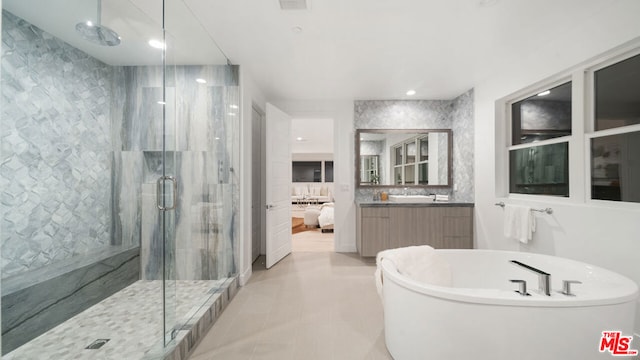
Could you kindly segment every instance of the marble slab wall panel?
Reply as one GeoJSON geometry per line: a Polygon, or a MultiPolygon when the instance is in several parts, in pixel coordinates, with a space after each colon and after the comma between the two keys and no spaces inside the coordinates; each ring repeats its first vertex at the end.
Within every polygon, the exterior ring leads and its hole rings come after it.
{"type": "MultiPolygon", "coordinates": [[[[175,120],[178,125],[174,126],[175,151],[170,151],[165,158],[165,173],[175,176],[178,182],[178,195],[177,208],[172,210],[167,236],[174,239],[171,251],[164,251],[172,257],[170,263],[173,267],[169,272],[174,279],[216,279],[235,271],[233,245],[235,238],[234,227],[239,226],[234,215],[237,211],[237,192],[222,196],[221,188],[235,189],[227,184],[238,180],[233,171],[234,151],[239,151],[237,107],[231,105],[237,104],[237,67],[223,66],[177,66],[172,68],[171,84],[175,95],[175,120]],[[206,84],[197,83],[194,79],[206,79],[206,84]]],[[[143,279],[158,279],[162,275],[157,265],[162,236],[152,226],[154,219],[158,219],[157,209],[153,208],[154,190],[150,188],[144,191],[143,209],[142,254],[143,279]]],[[[145,170],[143,176],[145,182],[155,181],[161,173],[162,165],[161,153],[144,151],[145,170]]],[[[134,88],[140,84],[129,84],[134,88]]]]}
{"type": "Polygon", "coordinates": [[[113,203],[112,226],[112,239],[113,245],[136,246],[140,246],[142,217],[141,211],[142,207],[142,197],[143,193],[142,188],[145,164],[143,153],[138,151],[114,151],[112,182],[112,194],[111,198],[113,203]]]}
{"type": "MultiPolygon", "coordinates": [[[[67,266],[70,270],[53,277],[43,280],[44,275],[33,279],[26,278],[22,279],[13,278],[8,281],[17,285],[29,284],[29,286],[13,286],[7,285],[13,289],[3,289],[2,302],[2,350],[3,354],[7,353],[36,337],[138,280],[140,267],[139,258],[139,249],[135,248],[118,252],[106,258],[97,258],[83,265],[71,264],[67,266]]],[[[38,274],[33,273],[27,274],[20,274],[16,277],[32,277],[38,274]]]]}
{"type": "Polygon", "coordinates": [[[140,259],[140,278],[143,280],[160,280],[163,278],[162,273],[162,229],[160,225],[162,220],[163,213],[158,210],[156,206],[156,182],[151,183],[144,183],[141,187],[142,192],[141,209],[141,236],[140,259]]]}
{"type": "Polygon", "coordinates": [[[156,182],[143,184],[142,215],[142,247],[141,252],[142,280],[162,279],[162,270],[160,266],[162,253],[162,234],[157,228],[162,216],[167,216],[166,221],[167,236],[173,240],[167,244],[173,246],[171,251],[165,250],[175,261],[175,267],[170,272],[173,278],[180,280],[217,279],[234,272],[233,243],[234,239],[232,230],[234,225],[233,186],[229,184],[218,184],[210,180],[216,176],[217,169],[206,165],[216,159],[210,152],[197,152],[182,151],[169,154],[175,163],[174,175],[178,180],[178,196],[176,209],[163,214],[156,207],[156,182]]]}
{"type": "Polygon", "coordinates": [[[157,103],[163,101],[162,80],[162,66],[151,66],[139,67],[124,67],[124,85],[126,89],[123,107],[122,125],[119,136],[119,141],[122,145],[121,151],[141,151],[145,150],[162,151],[163,104],[157,103]]]}
{"type": "MultiPolygon", "coordinates": [[[[354,102],[354,129],[453,129],[453,180],[456,188],[442,189],[410,189],[409,193],[415,194],[430,193],[445,194],[450,195],[451,201],[467,201],[473,198],[473,182],[469,183],[468,179],[473,180],[473,92],[470,91],[453,100],[360,100],[354,102]]],[[[373,190],[369,189],[360,189],[355,193],[356,200],[367,200],[372,198],[373,190]]],[[[391,189],[390,193],[401,193],[403,189],[391,189]]]]}
{"type": "Polygon", "coordinates": [[[111,93],[113,85],[112,68],[8,12],[3,10],[2,33],[3,42],[1,118],[2,154],[0,169],[2,189],[0,194],[2,229],[2,277],[9,276],[48,265],[61,260],[99,250],[111,244],[111,170],[112,154],[110,114],[111,93]]]}

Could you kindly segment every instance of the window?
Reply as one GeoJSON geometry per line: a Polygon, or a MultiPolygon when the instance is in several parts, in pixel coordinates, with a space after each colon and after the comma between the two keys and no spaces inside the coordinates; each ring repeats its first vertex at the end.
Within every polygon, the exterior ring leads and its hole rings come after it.
{"type": "Polygon", "coordinates": [[[321,182],[321,161],[292,161],[292,182],[321,182]]]}
{"type": "Polygon", "coordinates": [[[523,100],[517,102],[512,105],[512,145],[535,142],[564,136],[571,135],[571,81],[559,86],[538,93],[523,100]]]}
{"type": "Polygon", "coordinates": [[[324,182],[333,182],[333,161],[326,161],[324,162],[325,166],[325,177],[324,182]]]}
{"type": "Polygon", "coordinates": [[[510,193],[532,194],[555,195],[569,197],[568,168],[568,142],[562,142],[560,143],[530,147],[513,150],[509,152],[510,158],[510,193]]]}
{"type": "Polygon", "coordinates": [[[640,202],[640,131],[627,133],[591,138],[591,191],[592,199],[634,202],[640,202]]]}
{"type": "Polygon", "coordinates": [[[640,203],[640,132],[638,128],[640,121],[640,54],[623,60],[593,72],[594,116],[594,132],[590,138],[590,147],[591,199],[640,203]]]}
{"type": "Polygon", "coordinates": [[[530,91],[526,90],[497,102],[500,107],[506,106],[507,125],[511,126],[507,135],[510,140],[505,153],[496,154],[508,168],[508,190],[512,194],[550,195],[562,197],[571,197],[575,201],[598,200],[640,203],[640,48],[619,50],[616,54],[599,57],[591,63],[586,62],[551,80],[547,89],[538,87],[530,91]],[[580,109],[579,118],[571,112],[580,109]],[[570,179],[576,180],[571,183],[577,189],[570,189],[570,179]]]}
{"type": "Polygon", "coordinates": [[[640,124],[640,55],[635,56],[594,72],[595,116],[595,130],[602,130],[637,124],[640,124]]]}
{"type": "Polygon", "coordinates": [[[333,161],[292,161],[292,182],[333,182],[333,161]]]}
{"type": "Polygon", "coordinates": [[[511,104],[511,130],[512,145],[509,151],[509,193],[549,195],[569,197],[569,174],[568,143],[572,130],[571,126],[572,118],[571,111],[572,107],[571,82],[567,82],[561,85],[538,92],[531,96],[511,104]]]}

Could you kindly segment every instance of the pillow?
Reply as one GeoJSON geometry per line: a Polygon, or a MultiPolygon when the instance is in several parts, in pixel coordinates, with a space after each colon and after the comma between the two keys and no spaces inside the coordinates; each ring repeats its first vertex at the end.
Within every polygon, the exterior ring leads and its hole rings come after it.
{"type": "Polygon", "coordinates": [[[318,196],[320,195],[320,188],[316,187],[313,187],[311,193],[311,195],[318,196]]]}
{"type": "Polygon", "coordinates": [[[326,186],[322,186],[319,191],[319,195],[322,196],[328,196],[328,190],[326,186]]]}
{"type": "Polygon", "coordinates": [[[291,189],[291,194],[292,196],[296,196],[297,195],[296,188],[292,186],[291,189]]]}

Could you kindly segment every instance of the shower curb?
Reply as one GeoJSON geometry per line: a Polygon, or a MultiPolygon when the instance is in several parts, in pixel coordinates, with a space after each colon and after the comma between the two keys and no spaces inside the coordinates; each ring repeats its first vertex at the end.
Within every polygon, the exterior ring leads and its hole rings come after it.
{"type": "Polygon", "coordinates": [[[143,360],[161,359],[166,360],[186,360],[199,342],[218,319],[228,305],[235,296],[239,289],[238,275],[228,280],[221,291],[214,293],[220,296],[211,296],[178,330],[175,339],[164,348],[156,347],[144,356],[143,360]]]}

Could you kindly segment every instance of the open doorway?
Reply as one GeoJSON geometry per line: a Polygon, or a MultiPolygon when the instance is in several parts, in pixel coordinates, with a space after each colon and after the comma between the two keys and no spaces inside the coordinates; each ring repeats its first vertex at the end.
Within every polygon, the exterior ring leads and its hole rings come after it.
{"type": "Polygon", "coordinates": [[[334,148],[333,119],[321,119],[293,118],[291,130],[292,167],[291,194],[292,208],[291,212],[292,222],[292,252],[330,252],[335,251],[334,233],[334,196],[335,192],[333,171],[334,167],[334,148]]]}

